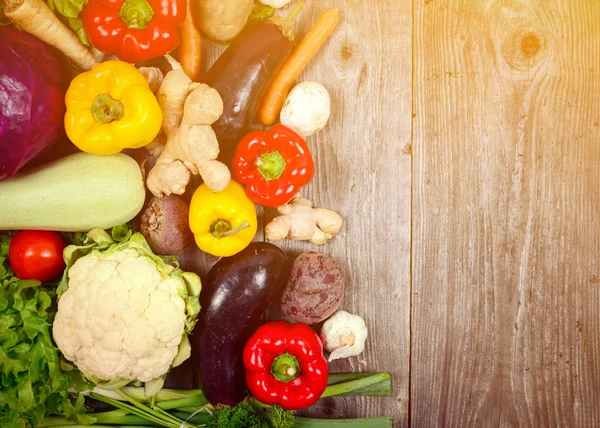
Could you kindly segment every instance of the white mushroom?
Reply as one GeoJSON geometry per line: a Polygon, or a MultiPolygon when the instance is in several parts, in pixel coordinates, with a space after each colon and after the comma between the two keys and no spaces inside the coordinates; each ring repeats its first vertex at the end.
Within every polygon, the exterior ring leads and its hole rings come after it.
{"type": "Polygon", "coordinates": [[[299,84],[292,89],[287,98],[281,112],[280,119],[281,123],[296,132],[303,137],[307,137],[316,133],[325,127],[330,117],[330,97],[326,88],[322,85],[316,82],[307,81],[299,84]]]}
{"type": "Polygon", "coordinates": [[[345,311],[338,311],[324,323],[320,333],[325,349],[330,352],[329,361],[358,355],[363,352],[368,334],[364,320],[360,316],[351,314],[345,311]]]}

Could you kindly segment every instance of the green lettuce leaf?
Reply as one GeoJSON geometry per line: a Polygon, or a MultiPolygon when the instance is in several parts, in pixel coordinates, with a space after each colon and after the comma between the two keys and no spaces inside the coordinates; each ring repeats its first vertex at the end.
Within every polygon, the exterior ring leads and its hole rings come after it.
{"type": "Polygon", "coordinates": [[[47,414],[63,415],[74,421],[85,420],[85,408],[81,405],[72,405],[67,396],[69,385],[69,376],[61,370],[59,352],[52,342],[51,333],[51,321],[56,310],[55,291],[37,281],[23,281],[15,277],[7,261],[10,237],[0,235],[0,428],[29,427],[38,425],[47,414]]]}

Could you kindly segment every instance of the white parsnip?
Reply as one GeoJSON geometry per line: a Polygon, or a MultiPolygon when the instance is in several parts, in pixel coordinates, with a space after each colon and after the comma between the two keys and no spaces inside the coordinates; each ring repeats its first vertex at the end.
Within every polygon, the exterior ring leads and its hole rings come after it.
{"type": "Polygon", "coordinates": [[[68,28],[55,16],[46,3],[42,0],[4,0],[4,11],[7,18],[22,30],[36,37],[48,45],[52,46],[60,51],[79,68],[86,71],[91,69],[99,63],[86,46],[82,44],[77,35],[68,28]]]}

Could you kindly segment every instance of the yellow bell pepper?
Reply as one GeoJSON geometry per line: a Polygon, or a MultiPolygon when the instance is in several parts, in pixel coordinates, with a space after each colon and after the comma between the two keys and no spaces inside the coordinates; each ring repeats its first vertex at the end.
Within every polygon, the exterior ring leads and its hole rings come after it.
{"type": "Polygon", "coordinates": [[[203,183],[195,192],[190,202],[189,220],[190,228],[194,235],[197,246],[203,251],[212,255],[220,257],[228,257],[236,254],[248,246],[255,236],[257,229],[257,216],[254,204],[247,196],[242,186],[231,179],[230,183],[222,192],[214,193],[203,183]]]}
{"type": "Polygon", "coordinates": [[[73,79],[65,96],[66,110],[64,124],[68,138],[82,151],[99,155],[108,155],[117,153],[126,148],[140,148],[151,142],[160,131],[162,120],[162,113],[157,100],[143,75],[132,65],[119,61],[107,61],[95,66],[92,70],[80,74],[73,79]]]}

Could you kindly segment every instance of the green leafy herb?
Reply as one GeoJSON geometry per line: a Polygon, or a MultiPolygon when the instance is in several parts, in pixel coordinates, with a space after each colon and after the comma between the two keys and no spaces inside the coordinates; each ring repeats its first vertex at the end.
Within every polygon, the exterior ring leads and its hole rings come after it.
{"type": "Polygon", "coordinates": [[[256,411],[249,403],[240,403],[233,407],[221,407],[214,411],[212,416],[207,423],[205,427],[212,428],[270,428],[271,425],[267,419],[256,411]]]}
{"type": "Polygon", "coordinates": [[[271,421],[271,425],[275,428],[294,428],[295,418],[293,411],[287,411],[279,406],[272,406],[271,421]]]}
{"type": "Polygon", "coordinates": [[[53,345],[50,332],[51,323],[56,309],[54,302],[55,293],[53,289],[43,288],[40,282],[19,280],[14,274],[7,262],[10,237],[0,235],[0,422],[1,428],[34,426],[41,422],[46,414],[64,415],[71,419],[85,421],[85,416],[79,415],[84,411],[82,399],[73,405],[66,396],[70,378],[60,370],[60,362],[58,350],[53,345]]]}

